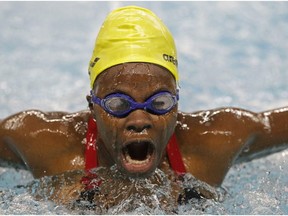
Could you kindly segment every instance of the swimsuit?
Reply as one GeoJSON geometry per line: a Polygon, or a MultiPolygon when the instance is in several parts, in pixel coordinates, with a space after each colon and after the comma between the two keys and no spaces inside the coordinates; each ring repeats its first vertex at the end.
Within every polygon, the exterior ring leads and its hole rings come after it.
{"type": "MultiPolygon", "coordinates": [[[[81,193],[81,197],[88,200],[92,203],[93,197],[96,192],[98,192],[98,189],[101,184],[101,180],[96,181],[97,175],[89,171],[99,166],[98,160],[97,147],[97,126],[95,120],[91,117],[88,122],[88,127],[86,137],[85,163],[85,171],[88,174],[81,179],[81,183],[85,185],[85,190],[81,193]]],[[[168,143],[166,149],[167,154],[170,165],[177,175],[180,176],[185,175],[186,171],[182,158],[177,141],[175,133],[173,134],[168,143]]],[[[178,199],[178,203],[187,203],[188,199],[194,198],[201,199],[201,195],[192,188],[184,188],[184,194],[180,194],[178,199]]]]}

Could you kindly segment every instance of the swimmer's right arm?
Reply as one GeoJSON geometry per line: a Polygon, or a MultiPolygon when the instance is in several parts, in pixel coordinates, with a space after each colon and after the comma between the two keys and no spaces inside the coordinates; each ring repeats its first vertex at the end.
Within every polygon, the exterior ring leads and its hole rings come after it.
{"type": "Polygon", "coordinates": [[[89,116],[88,112],[84,111],[72,114],[61,112],[54,112],[48,113],[35,110],[28,110],[13,115],[1,121],[0,130],[0,148],[1,146],[0,158],[5,160],[24,164],[32,173],[35,178],[45,176],[58,174],[70,170],[83,169],[84,165],[83,153],[85,148],[82,142],[85,137],[87,124],[87,120],[89,116]]]}

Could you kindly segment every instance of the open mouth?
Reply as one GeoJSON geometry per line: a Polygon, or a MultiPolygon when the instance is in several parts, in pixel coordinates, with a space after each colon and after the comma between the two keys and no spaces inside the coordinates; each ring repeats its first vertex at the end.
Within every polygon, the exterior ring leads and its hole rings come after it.
{"type": "Polygon", "coordinates": [[[140,141],[135,141],[127,143],[122,149],[122,162],[124,167],[128,172],[133,173],[144,173],[149,171],[153,165],[154,158],[155,146],[152,142],[148,141],[144,141],[138,140],[140,141]]]}

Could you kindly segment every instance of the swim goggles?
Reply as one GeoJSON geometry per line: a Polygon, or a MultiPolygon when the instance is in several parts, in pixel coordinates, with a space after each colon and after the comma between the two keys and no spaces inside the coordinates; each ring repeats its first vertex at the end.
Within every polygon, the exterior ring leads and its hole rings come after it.
{"type": "Polygon", "coordinates": [[[98,97],[94,94],[91,89],[90,95],[91,93],[92,102],[100,106],[108,113],[116,117],[120,118],[126,116],[131,112],[137,109],[143,109],[148,112],[154,114],[158,115],[162,115],[167,113],[171,111],[175,106],[179,100],[179,96],[178,89],[176,96],[167,91],[161,91],[153,95],[147,99],[144,103],[140,103],[136,102],[133,98],[125,94],[121,93],[113,93],[109,95],[102,99],[98,97]]]}

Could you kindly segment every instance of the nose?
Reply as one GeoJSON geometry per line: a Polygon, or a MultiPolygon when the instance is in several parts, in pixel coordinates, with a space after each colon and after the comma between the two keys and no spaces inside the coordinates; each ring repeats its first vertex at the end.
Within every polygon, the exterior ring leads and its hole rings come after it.
{"type": "Polygon", "coordinates": [[[126,130],[139,133],[144,131],[145,130],[152,128],[152,121],[150,115],[150,114],[143,110],[139,110],[141,109],[131,112],[127,117],[126,128],[126,130]]]}

